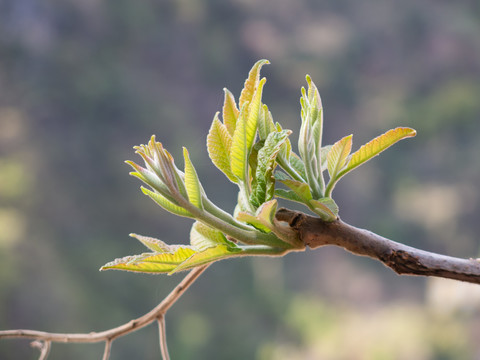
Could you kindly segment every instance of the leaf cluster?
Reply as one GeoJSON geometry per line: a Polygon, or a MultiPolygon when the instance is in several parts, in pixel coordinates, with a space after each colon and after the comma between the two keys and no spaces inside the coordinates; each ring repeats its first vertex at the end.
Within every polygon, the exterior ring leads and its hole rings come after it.
{"type": "Polygon", "coordinates": [[[100,270],[113,269],[152,273],[172,273],[226,258],[244,256],[281,256],[290,251],[301,251],[306,247],[289,226],[276,220],[277,197],[302,203],[323,220],[329,222],[337,220],[339,209],[332,197],[334,186],[344,176],[398,141],[415,135],[415,130],[403,127],[390,130],[365,144],[352,154],[352,135],[348,135],[332,145],[322,146],[323,118],[323,108],[318,89],[307,74],[307,88],[301,88],[301,125],[298,141],[298,154],[293,151],[290,139],[291,131],[274,122],[271,112],[261,100],[266,79],[259,76],[262,68],[269,60],[260,60],[254,64],[248,75],[237,103],[233,94],[224,88],[224,101],[222,111],[215,114],[207,138],[207,146],[209,157],[218,169],[232,182],[238,186],[238,201],[233,215],[227,213],[211,202],[205,193],[187,149],[183,150],[184,164],[183,171],[178,168],[169,152],[152,136],[148,144],[135,147],[137,154],[144,160],[144,167],[130,161],[126,162],[135,170],[130,173],[149,187],[141,187],[142,192],[166,210],[176,215],[195,219],[190,234],[190,245],[168,245],[160,240],[135,234],[131,235],[145,245],[151,252],[117,259],[103,266],[100,270]]]}

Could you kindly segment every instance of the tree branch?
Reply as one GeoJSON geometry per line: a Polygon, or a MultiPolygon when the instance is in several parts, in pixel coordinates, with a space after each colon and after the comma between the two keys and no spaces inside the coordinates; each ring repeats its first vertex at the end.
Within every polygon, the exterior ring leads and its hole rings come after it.
{"type": "Polygon", "coordinates": [[[340,220],[332,222],[326,222],[318,218],[307,215],[303,213],[281,208],[276,214],[277,220],[287,222],[305,244],[311,248],[315,248],[327,245],[334,245],[339,246],[357,255],[366,256],[380,261],[398,274],[441,277],[480,284],[480,261],[476,259],[464,259],[447,256],[421,250],[395,242],[367,230],[356,228],[340,220]]]}
{"type": "MultiPolygon", "coordinates": [[[[37,340],[33,344],[44,344],[40,348],[42,352],[42,356],[46,356],[50,348],[50,343],[55,342],[70,343],[74,342],[79,343],[92,343],[104,341],[106,343],[103,359],[108,359],[112,341],[117,338],[140,329],[158,320],[160,324],[164,323],[164,316],[167,311],[183,294],[204,271],[209,265],[193,268],[185,277],[156,307],[146,314],[125,324],[119,326],[102,332],[94,332],[82,334],[53,333],[31,330],[10,330],[0,331],[0,338],[28,338],[37,340]]],[[[165,345],[160,343],[163,358],[168,360],[168,355],[165,345]]],[[[164,329],[163,324],[161,327],[160,341],[165,338],[164,329]]],[[[41,357],[42,360],[47,357],[41,357]]],[[[39,348],[39,345],[34,346],[39,348]]]]}

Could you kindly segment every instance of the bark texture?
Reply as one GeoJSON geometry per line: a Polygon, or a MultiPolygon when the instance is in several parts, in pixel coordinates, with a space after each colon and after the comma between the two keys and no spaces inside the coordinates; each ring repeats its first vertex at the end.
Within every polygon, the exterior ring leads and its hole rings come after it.
{"type": "Polygon", "coordinates": [[[287,222],[303,242],[312,249],[328,245],[339,246],[357,255],[366,256],[380,261],[385,265],[401,275],[434,276],[480,284],[480,261],[476,259],[465,259],[447,256],[421,250],[398,243],[366,230],[354,227],[344,222],[339,219],[330,223],[303,213],[281,208],[276,215],[277,220],[287,222]]]}

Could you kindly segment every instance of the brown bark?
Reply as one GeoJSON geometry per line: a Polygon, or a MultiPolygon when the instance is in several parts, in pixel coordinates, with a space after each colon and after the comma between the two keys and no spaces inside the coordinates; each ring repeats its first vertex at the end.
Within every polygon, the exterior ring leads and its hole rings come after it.
{"type": "Polygon", "coordinates": [[[339,246],[357,255],[366,256],[380,261],[398,274],[425,276],[431,276],[447,278],[480,284],[480,261],[476,259],[465,259],[452,257],[421,250],[398,243],[366,230],[354,227],[340,220],[328,223],[318,218],[307,215],[303,213],[281,208],[276,215],[277,220],[286,222],[295,230],[302,241],[311,248],[315,248],[328,245],[339,246]]]}

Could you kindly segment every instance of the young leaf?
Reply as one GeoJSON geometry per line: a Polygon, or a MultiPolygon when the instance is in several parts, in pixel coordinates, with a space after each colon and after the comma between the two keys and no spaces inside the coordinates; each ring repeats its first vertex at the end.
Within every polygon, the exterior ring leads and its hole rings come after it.
{"type": "Polygon", "coordinates": [[[247,174],[247,163],[249,154],[254,142],[257,130],[259,113],[261,106],[261,99],[263,87],[265,83],[265,79],[262,79],[259,83],[259,85],[255,92],[251,103],[244,104],[241,111],[237,122],[235,131],[233,136],[230,154],[231,168],[233,174],[240,180],[245,182],[247,174]]]}
{"type": "Polygon", "coordinates": [[[305,166],[302,159],[295,153],[291,151],[290,160],[289,158],[290,165],[302,178],[305,182],[307,178],[305,172],[305,166]]]}
{"type": "Polygon", "coordinates": [[[237,220],[247,223],[253,226],[257,229],[263,232],[267,233],[271,232],[274,227],[273,220],[276,212],[277,206],[277,201],[274,199],[269,201],[262,204],[257,210],[255,216],[245,212],[241,212],[237,214],[237,220]]]}
{"type": "Polygon", "coordinates": [[[330,179],[335,179],[337,174],[345,165],[348,157],[351,151],[352,143],[352,134],[343,138],[334,144],[331,148],[327,155],[327,165],[330,179]]]}
{"type": "Polygon", "coordinates": [[[172,250],[171,246],[158,239],[150,237],[140,235],[132,233],[129,236],[134,238],[141,242],[144,245],[150,250],[154,252],[162,253],[167,252],[171,252],[172,250]]]}
{"type": "Polygon", "coordinates": [[[247,157],[248,157],[247,138],[247,134],[245,114],[247,107],[248,106],[244,106],[241,111],[237,122],[235,131],[232,139],[232,143],[230,153],[230,167],[233,174],[238,180],[242,181],[246,181],[247,157]]]}
{"type": "Polygon", "coordinates": [[[263,59],[256,62],[250,71],[247,79],[246,80],[239,99],[239,108],[241,109],[246,103],[250,103],[258,86],[260,75],[260,71],[263,65],[271,63],[267,60],[263,59]]]}
{"type": "Polygon", "coordinates": [[[266,78],[262,78],[258,84],[251,101],[248,106],[248,111],[246,114],[246,138],[247,148],[250,149],[254,142],[258,126],[258,121],[260,113],[262,109],[261,103],[263,88],[266,82],[266,78]]]}
{"type": "Polygon", "coordinates": [[[224,88],[225,98],[224,96],[223,115],[222,113],[224,125],[232,137],[236,127],[236,123],[239,115],[239,111],[236,104],[235,99],[232,93],[228,89],[224,88]]]}
{"type": "Polygon", "coordinates": [[[193,225],[191,229],[190,236],[190,242],[193,248],[194,248],[198,251],[203,251],[210,247],[214,247],[221,244],[226,245],[230,247],[238,247],[234,243],[226,239],[225,235],[221,232],[209,226],[197,221],[193,225]]]}
{"type": "Polygon", "coordinates": [[[111,269],[148,273],[169,273],[175,269],[186,260],[190,258],[196,252],[191,247],[183,246],[176,246],[178,247],[171,246],[172,251],[167,253],[148,253],[120,258],[106,264],[99,269],[102,271],[111,269]]]}
{"type": "Polygon", "coordinates": [[[289,130],[283,130],[280,132],[271,132],[267,137],[263,146],[259,151],[257,157],[257,163],[255,177],[255,186],[252,192],[252,199],[254,200],[255,206],[259,206],[263,203],[273,198],[274,192],[274,184],[273,171],[276,165],[275,159],[291,131],[289,130]]]}
{"type": "Polygon", "coordinates": [[[339,210],[337,204],[330,198],[324,198],[317,200],[313,200],[313,199],[309,201],[309,206],[313,212],[320,216],[320,218],[326,221],[330,222],[336,220],[339,210]]]}
{"type": "Polygon", "coordinates": [[[361,147],[351,157],[345,169],[338,174],[337,178],[339,178],[377,155],[389,147],[402,139],[415,136],[416,132],[415,130],[407,127],[397,127],[399,128],[392,129],[377,137],[361,147]]]}
{"type": "Polygon", "coordinates": [[[238,181],[234,174],[232,172],[230,166],[230,152],[232,143],[232,139],[226,126],[219,121],[218,116],[218,112],[214,118],[207,137],[207,147],[209,156],[215,166],[223,172],[228,178],[228,179],[234,183],[238,181]]]}
{"type": "Polygon", "coordinates": [[[184,217],[188,217],[193,218],[192,214],[183,208],[169,200],[158,192],[153,192],[146,188],[142,186],[141,190],[144,194],[148,196],[160,206],[166,210],[176,215],[184,217]]]}
{"type": "Polygon", "coordinates": [[[201,188],[199,180],[197,174],[189,157],[188,151],[184,146],[183,151],[185,166],[185,186],[187,191],[189,202],[198,208],[203,209],[201,188]]]}
{"type": "Polygon", "coordinates": [[[280,189],[275,189],[275,196],[288,200],[298,202],[300,203],[304,203],[304,200],[297,195],[294,191],[290,190],[283,189],[279,188],[280,189]]]}
{"type": "Polygon", "coordinates": [[[276,130],[275,124],[274,124],[272,116],[269,110],[268,109],[267,105],[263,104],[261,109],[260,112],[258,124],[258,129],[259,137],[261,140],[265,140],[269,133],[276,130]]]}
{"type": "Polygon", "coordinates": [[[168,274],[171,274],[198,266],[230,257],[238,256],[238,254],[242,250],[239,248],[231,248],[226,245],[222,244],[214,247],[210,247],[200,252],[197,252],[187,259],[172,271],[168,274]]]}
{"type": "Polygon", "coordinates": [[[313,198],[309,185],[305,183],[294,180],[282,180],[281,182],[287,186],[300,198],[302,202],[308,205],[308,202],[313,198]]]}

